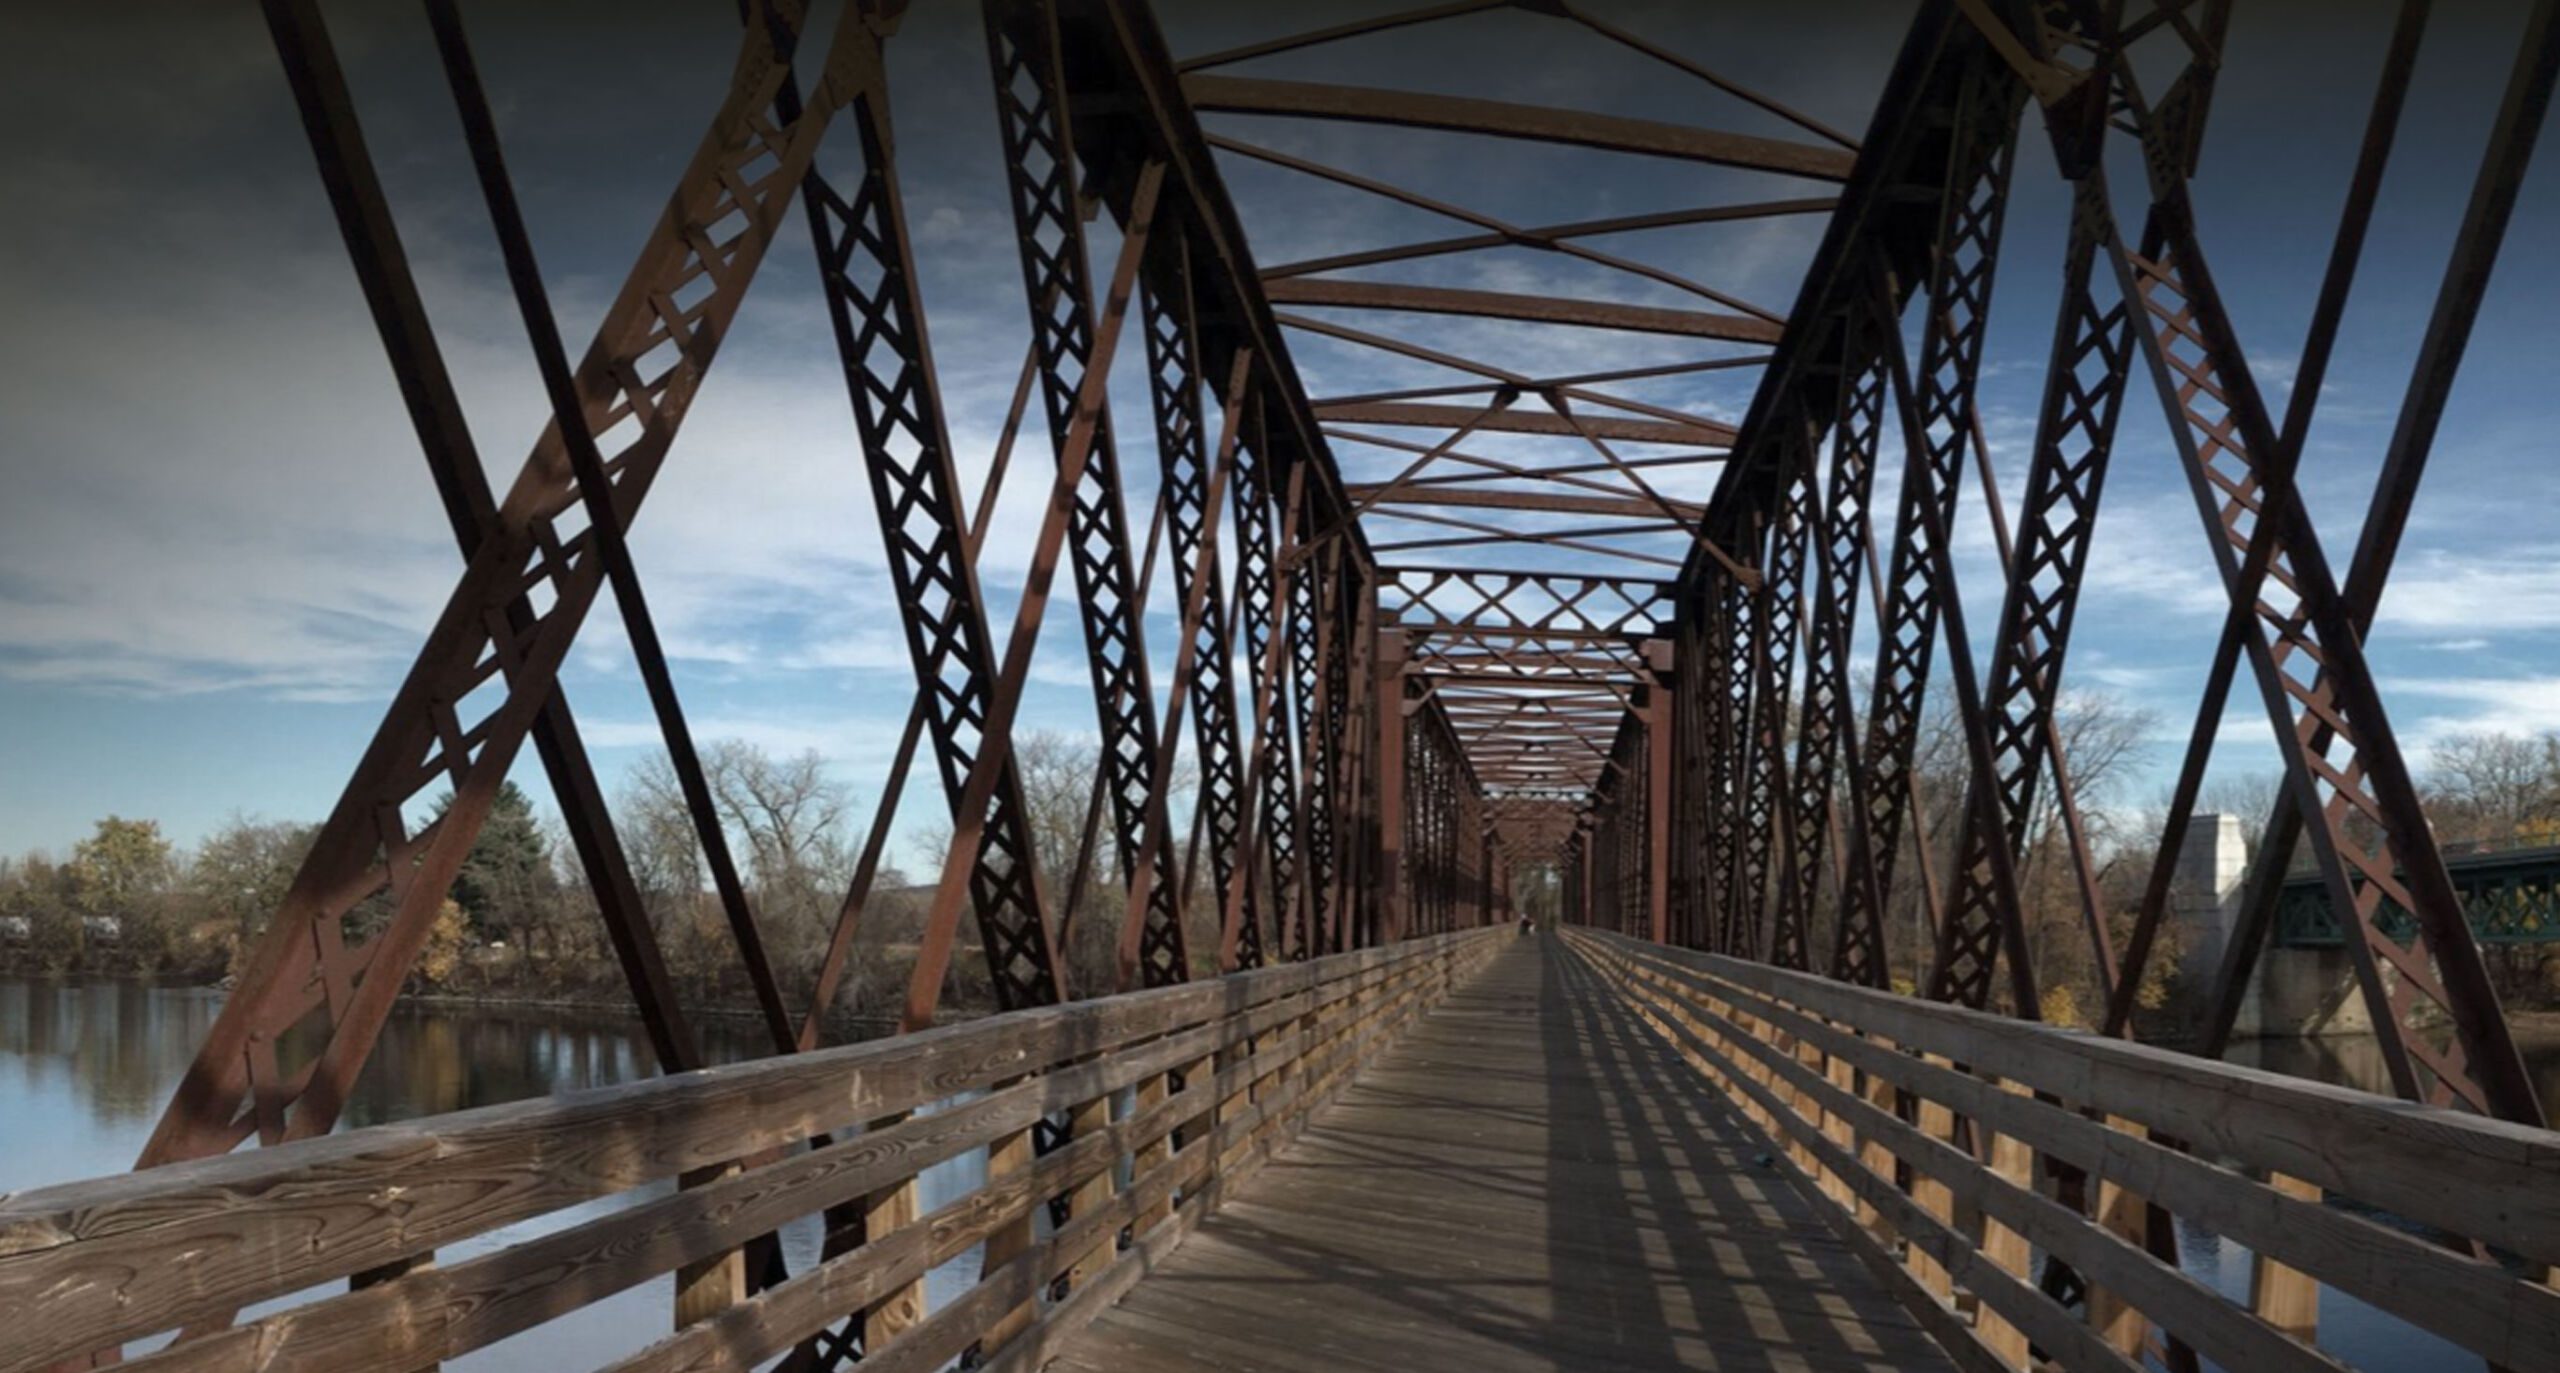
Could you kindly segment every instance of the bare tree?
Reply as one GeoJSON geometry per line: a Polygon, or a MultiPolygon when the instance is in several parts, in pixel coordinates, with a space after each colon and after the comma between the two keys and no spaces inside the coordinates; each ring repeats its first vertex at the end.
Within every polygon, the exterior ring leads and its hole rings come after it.
{"type": "MultiPolygon", "coordinates": [[[[771,958],[779,970],[814,968],[849,886],[854,861],[844,833],[853,798],[813,751],[781,759],[748,742],[717,740],[702,752],[703,768],[724,837],[737,860],[771,958]]],[[[700,979],[735,968],[734,946],[709,880],[695,825],[672,766],[663,755],[652,755],[633,768],[619,807],[626,848],[670,957],[700,979]]]]}
{"type": "Polygon", "coordinates": [[[2427,772],[2429,812],[2444,839],[2497,841],[2549,831],[2560,812],[2560,737],[2549,734],[2530,737],[2494,732],[2449,735],[2431,750],[2427,772]]]}

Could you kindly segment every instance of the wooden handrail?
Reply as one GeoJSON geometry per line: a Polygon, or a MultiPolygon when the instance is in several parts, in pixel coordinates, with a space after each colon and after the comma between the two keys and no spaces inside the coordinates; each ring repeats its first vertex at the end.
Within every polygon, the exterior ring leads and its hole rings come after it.
{"type": "Polygon", "coordinates": [[[2540,1280],[2560,1247],[2560,1135],[2088,1034],[1903,997],[1737,960],[1576,929],[1568,945],[1770,1135],[1794,1168],[1835,1205],[1847,1234],[1910,1267],[1905,1294],[1953,1311],[1960,1291],[1983,1308],[1970,1329],[1948,1322],[1977,1362],[2023,1368],[2029,1339],[2068,1368],[2138,1369],[2142,1322],[2149,1321],[2225,1367],[2313,1370],[2343,1367],[2275,1314],[2229,1300],[2146,1250],[2139,1225],[2146,1201],[2505,1367],[2560,1367],[2560,1295],[2540,1280]],[[2042,1294],[2025,1270],[2026,1247],[2019,1238],[2073,1266],[2093,1292],[2085,1318],[2042,1294]],[[2037,1184],[2036,1156],[2081,1170],[2102,1196],[2094,1219],[2037,1184]],[[2320,1188],[2388,1213],[2385,1217],[2321,1204],[2320,1188]]]}
{"type": "Polygon", "coordinates": [[[360,1274],[357,1287],[136,1360],[136,1368],[264,1367],[359,1353],[368,1368],[426,1368],[667,1272],[725,1253],[787,1222],[908,1183],[923,1170],[1065,1115],[1084,1123],[1071,1141],[1021,1169],[997,1170],[967,1196],[718,1311],[625,1362],[629,1368],[698,1367],[687,1351],[783,1350],[1066,1194],[1077,1198],[1075,1221],[985,1275],[1012,1296],[971,1295],[898,1335],[890,1368],[959,1339],[928,1368],[982,1338],[1051,1280],[1050,1259],[1110,1256],[1122,1226],[1187,1228],[1213,1202],[1210,1185],[1254,1164],[1392,1034],[1499,947],[1493,930],[1437,936],[1183,986],[1003,1015],[897,1038],[438,1116],[0,1198],[0,1309],[37,1315],[13,1328],[0,1370],[32,1369],[360,1274]],[[440,1268],[420,1261],[453,1242],[643,1184],[690,1173],[700,1185],[440,1268]],[[1114,1122],[1109,1105],[1135,1089],[1141,1104],[1114,1122]]]}

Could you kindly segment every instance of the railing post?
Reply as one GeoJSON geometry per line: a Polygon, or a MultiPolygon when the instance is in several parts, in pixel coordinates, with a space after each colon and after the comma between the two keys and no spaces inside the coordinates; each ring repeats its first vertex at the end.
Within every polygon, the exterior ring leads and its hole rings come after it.
{"type": "MultiPolygon", "coordinates": [[[[2031,1363],[2028,1336],[1986,1302],[1977,1307],[1976,1333],[1996,1356],[2013,1368],[2025,1371],[2031,1363]]],[[[1981,1254],[1994,1265],[2024,1280],[2029,1273],[2030,1249],[2026,1236],[2000,1223],[1986,1218],[1982,1222],[1981,1254]]],[[[2003,1134],[1992,1134],[1989,1139],[1988,1154],[1990,1173],[2022,1190],[2034,1190],[2034,1154],[2025,1141],[2003,1134]]],[[[1998,1084],[2000,1090],[2019,1095],[2033,1095],[2021,1084],[2004,1081],[1998,1084]]]]}
{"type": "MultiPolygon", "coordinates": [[[[2313,1341],[2317,1332],[2319,1284],[2307,1274],[2259,1254],[2253,1257],[2250,1294],[2251,1307],[2262,1319],[2307,1343],[2313,1341]]],[[[2317,1203],[2323,1192],[2317,1185],[2277,1172],[2267,1174],[2267,1186],[2284,1195],[2317,1203]]]]}
{"type": "MultiPolygon", "coordinates": [[[[747,1298],[745,1251],[734,1248],[680,1267],[675,1276],[673,1325],[676,1330],[710,1318],[747,1298]]],[[[731,1163],[690,1173],[680,1180],[680,1187],[702,1186],[741,1172],[739,1164],[731,1163]]]]}
{"type": "MultiPolygon", "coordinates": [[[[2109,1346],[2127,1355],[2140,1356],[2145,1344],[2148,1322],[2143,1313],[2112,1291],[2092,1283],[2086,1296],[2089,1323],[2109,1346]]],[[[2098,1178],[2093,1220],[2100,1226],[2136,1246],[2145,1246],[2150,1212],[2144,1200],[2115,1181],[2098,1178]]],[[[2105,1123],[2110,1127],[2141,1138],[2148,1134],[2138,1122],[2109,1114],[2105,1123]]]]}
{"type": "MultiPolygon", "coordinates": [[[[1951,1302],[1955,1291],[1948,1271],[1915,1244],[1906,1254],[1906,1266],[1922,1287],[1941,1302],[1951,1302]]],[[[1909,1194],[1925,1213],[1939,1221],[1952,1224],[1955,1219],[1952,1193],[1944,1184],[1915,1171],[1909,1194]]],[[[1943,1104],[1923,1096],[1917,1107],[1918,1128],[1931,1138],[1952,1145],[1957,1141],[1954,1114],[1943,1104]]],[[[1923,1054],[1923,1061],[1938,1067],[1953,1067],[1952,1063],[1941,1055],[1923,1054]]]]}

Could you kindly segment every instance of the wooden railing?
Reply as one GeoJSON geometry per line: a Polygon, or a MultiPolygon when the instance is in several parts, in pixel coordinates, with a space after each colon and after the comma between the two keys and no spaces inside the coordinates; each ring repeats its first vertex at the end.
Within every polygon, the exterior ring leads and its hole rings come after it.
{"type": "Polygon", "coordinates": [[[134,1369],[426,1368],[663,1275],[678,1274],[675,1334],[610,1366],[619,1370],[748,1368],[852,1316],[863,1320],[867,1370],[934,1370],[971,1349],[994,1368],[1035,1369],[1055,1339],[1110,1303],[1413,1018],[1500,948],[1500,933],[1480,929],[1172,988],[1001,1016],[897,1038],[395,1124],[0,1198],[0,1370],[32,1369],[187,1327],[190,1337],[132,1361],[134,1369]],[[865,1210],[864,1239],[751,1294],[743,1257],[783,1225],[835,1207],[865,1210]],[[440,1266],[434,1252],[467,1238],[674,1177],[682,1189],[440,1266]],[[983,1185],[919,1217],[912,1184],[926,1167],[979,1151],[989,1160],[983,1185]],[[924,1275],[985,1243],[976,1283],[938,1307],[924,1301],[924,1275]],[[223,1329],[240,1308],[293,1294],[303,1304],[223,1329]],[[1070,1124],[1065,1144],[1036,1154],[1031,1133],[1042,1118],[1070,1124]],[[1048,1202],[1070,1198],[1069,1218],[1051,1223],[1048,1202]]]}
{"type": "Polygon", "coordinates": [[[1955,1008],[1760,965],[1576,930],[1568,944],[1773,1140],[1773,1158],[1831,1203],[1828,1218],[1968,1367],[2026,1369],[2032,1349],[2068,1370],[2137,1370],[2162,1332],[2227,1370],[2335,1370],[2356,1365],[2355,1350],[2321,1350],[2314,1334],[2319,1288],[2335,1289],[2508,1369],[2560,1369],[2560,1295],[2543,1282],[2560,1253],[2560,1135],[2149,1047],[1955,1008]],[[2250,1302],[2234,1301],[2154,1254],[2145,1237],[2150,1205],[2253,1251],[2259,1261],[2250,1302]],[[2087,1284],[2086,1306],[2075,1311],[2041,1292],[2030,1258],[2058,1257],[2087,1284]],[[2059,1200],[2058,1178],[2076,1171],[2087,1211],[2059,1200]]]}

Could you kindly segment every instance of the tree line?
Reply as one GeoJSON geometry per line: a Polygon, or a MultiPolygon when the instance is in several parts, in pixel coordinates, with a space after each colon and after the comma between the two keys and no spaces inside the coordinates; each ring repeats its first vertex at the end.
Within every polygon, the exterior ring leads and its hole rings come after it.
{"type": "MultiPolygon", "coordinates": [[[[316,825],[236,818],[183,850],[149,820],[107,816],[61,858],[38,852],[0,861],[0,971],[140,975],[212,984],[235,975],[308,851],[316,825]]],[[[433,929],[411,985],[438,992],[628,1003],[621,973],[565,828],[511,783],[502,789],[433,929]]],[[[845,906],[869,817],[813,751],[786,757],[731,739],[707,748],[703,764],[725,836],[787,999],[797,1005],[845,906]]],[[[1059,916],[1070,984],[1081,990],[1111,986],[1125,894],[1108,811],[1093,812],[1097,752],[1092,742],[1041,731],[1019,740],[1015,758],[1049,908],[1059,916]],[[1092,831],[1090,870],[1075,873],[1092,831]]],[[[663,755],[634,767],[611,807],[630,869],[680,995],[699,1005],[747,1006],[752,998],[687,805],[663,755]]],[[[2167,804],[2128,800],[2134,764],[2155,729],[2152,717],[2109,696],[2075,693],[2055,716],[2095,865],[2100,908],[2120,948],[2138,908],[2167,804]]],[[[2432,749],[2423,781],[2428,812],[2447,847],[2560,842],[2560,734],[2473,733],[2449,737],[2432,749]]],[[[1916,986],[1932,953],[1923,873],[1943,891],[1952,870],[1969,774],[1962,737],[1941,693],[1925,723],[1912,772],[1914,822],[1887,901],[1895,981],[1916,986]]],[[[2048,1021],[2085,1025],[2098,1011],[2083,901],[2055,789],[2046,784],[2028,821],[2019,880],[2048,1021]]],[[[857,1017],[894,1015],[950,838],[947,826],[927,826],[907,847],[919,882],[886,862],[872,884],[837,1010],[857,1017]]],[[[2272,773],[2217,778],[2199,809],[2241,815],[2253,858],[2281,779],[2272,773]]],[[[2510,994],[2560,993],[2560,955],[2529,948],[2491,954],[2510,994]]],[[[1213,968],[1220,894],[1198,878],[1182,902],[1196,973],[1213,968]]],[[[993,1002],[977,940],[963,929],[944,1003],[958,1012],[993,1002]]],[[[2170,921],[2148,969],[2141,1002],[2158,1011],[2175,998],[2184,930],[2170,921]]],[[[1517,873],[1518,899],[1533,909],[1562,905],[1552,869],[1517,873]]],[[[1181,774],[1168,801],[1178,855],[1186,849],[1197,778],[1181,774]]],[[[389,914],[380,897],[350,917],[360,937],[389,914]]],[[[1827,961],[1833,932],[1819,920],[1810,946],[1827,961]]],[[[1829,874],[1815,908],[1824,922],[1837,906],[1829,874]]]]}
{"type": "MultiPolygon", "coordinates": [[[[0,860],[0,971],[22,974],[138,975],[211,985],[235,978],[286,893],[319,828],[313,824],[234,817],[189,848],[174,844],[155,821],[109,815],[60,857],[39,851],[0,860]]],[[[413,991],[628,1004],[621,971],[566,827],[512,782],[503,785],[410,977],[413,991]]],[[[870,817],[813,750],[786,756],[734,739],[706,747],[703,764],[724,837],[788,1002],[799,1003],[846,905],[870,817]]],[[[663,754],[635,765],[610,807],[626,859],[680,997],[695,1005],[747,1007],[753,997],[689,807],[663,754]]],[[[886,856],[870,888],[836,1013],[864,1018],[895,1015],[931,895],[886,856]]],[[[1063,901],[1083,834],[1098,752],[1090,742],[1038,731],[1017,743],[1017,760],[1052,909],[1063,901]]],[[[1109,985],[1122,888],[1106,815],[1077,910],[1067,921],[1070,979],[1079,988],[1109,985]]],[[[944,1004],[956,1013],[989,1008],[993,998],[976,938],[962,931],[944,1004]]],[[[1193,892],[1188,929],[1196,961],[1213,964],[1217,923],[1212,893],[1193,892]]],[[[910,848],[925,882],[938,878],[948,827],[923,834],[910,848]]],[[[355,937],[388,919],[388,898],[378,896],[349,916],[355,937]]],[[[1187,782],[1171,807],[1177,827],[1189,823],[1187,782]]]]}

